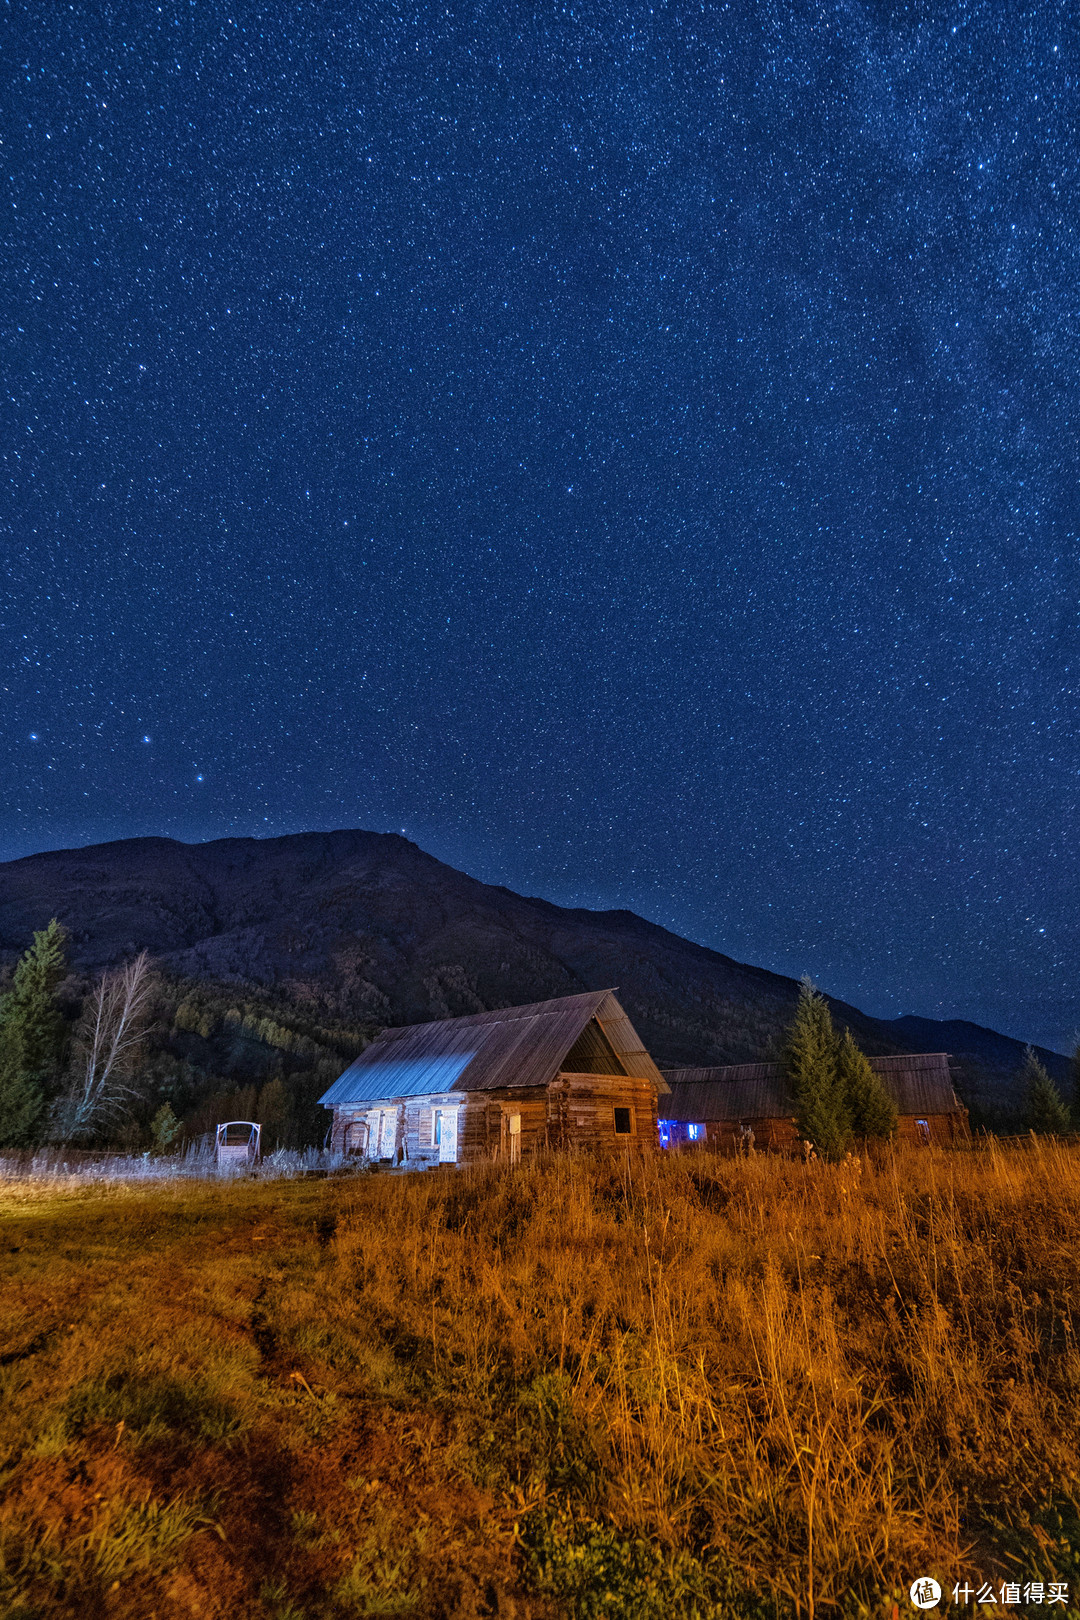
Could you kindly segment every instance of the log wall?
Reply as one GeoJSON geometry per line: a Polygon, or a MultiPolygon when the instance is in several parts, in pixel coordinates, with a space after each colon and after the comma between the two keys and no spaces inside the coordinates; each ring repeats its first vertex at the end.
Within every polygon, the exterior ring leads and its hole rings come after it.
{"type": "MultiPolygon", "coordinates": [[[[802,1151],[801,1139],[794,1120],[770,1116],[739,1121],[725,1120],[706,1121],[706,1143],[688,1141],[686,1123],[672,1123],[669,1136],[671,1149],[685,1151],[705,1146],[722,1154],[735,1154],[747,1151],[748,1143],[741,1131],[741,1125],[746,1124],[753,1130],[753,1151],[786,1152],[798,1157],[802,1151]]],[[[929,1132],[929,1141],[944,1144],[967,1139],[970,1135],[966,1111],[924,1116],[929,1132]]],[[[901,1115],[898,1120],[896,1140],[915,1144],[926,1141],[915,1115],[901,1115]]]]}
{"type": "Polygon", "coordinates": [[[657,1098],[651,1081],[621,1076],[561,1073],[547,1090],[549,1145],[554,1148],[580,1147],[602,1151],[631,1148],[650,1151],[657,1146],[657,1098]],[[615,1114],[616,1108],[629,1111],[630,1130],[627,1134],[616,1133],[615,1114]]]}
{"type": "Polygon", "coordinates": [[[656,1096],[651,1081],[618,1075],[560,1074],[550,1086],[430,1095],[406,1099],[388,1099],[335,1109],[330,1145],[338,1152],[355,1152],[373,1161],[425,1169],[446,1161],[446,1150],[434,1142],[435,1113],[441,1110],[444,1123],[452,1112],[456,1122],[456,1164],[490,1161],[512,1163],[546,1149],[607,1151],[632,1148],[652,1150],[657,1144],[656,1096]]]}
{"type": "MultiPolygon", "coordinates": [[[[955,1112],[923,1116],[928,1127],[931,1141],[942,1144],[946,1144],[960,1140],[967,1140],[971,1134],[966,1109],[955,1112]]],[[[918,1118],[914,1115],[901,1115],[898,1120],[897,1139],[902,1141],[917,1142],[926,1140],[919,1129],[918,1118]]]]}
{"type": "Polygon", "coordinates": [[[707,1123],[707,1140],[709,1145],[721,1152],[734,1153],[745,1151],[747,1144],[741,1133],[741,1126],[744,1122],[753,1132],[753,1147],[755,1151],[781,1151],[795,1154],[801,1152],[801,1141],[796,1125],[791,1118],[765,1117],[740,1121],[711,1121],[707,1123]]]}

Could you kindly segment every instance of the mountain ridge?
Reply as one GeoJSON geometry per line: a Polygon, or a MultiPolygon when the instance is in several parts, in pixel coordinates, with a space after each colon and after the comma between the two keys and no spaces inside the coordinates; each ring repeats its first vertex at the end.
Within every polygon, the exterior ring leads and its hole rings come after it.
{"type": "MultiPolygon", "coordinates": [[[[340,829],[267,838],[229,838],[196,843],[155,836],[45,852],[0,864],[0,961],[10,968],[32,933],[55,914],[70,931],[72,968],[88,976],[145,947],[168,975],[187,980],[250,988],[351,1023],[405,1024],[613,986],[658,1062],[671,1067],[755,1060],[773,1055],[797,993],[797,981],[683,938],[624,907],[602,911],[565,907],[476,879],[440,861],[400,834],[340,829]]],[[[1023,1043],[965,1020],[877,1019],[830,995],[833,1012],[869,1051],[950,1050],[973,1096],[999,1101],[1022,1058],[1023,1043]]],[[[1050,1073],[1064,1080],[1068,1060],[1040,1048],[1050,1073]]]]}

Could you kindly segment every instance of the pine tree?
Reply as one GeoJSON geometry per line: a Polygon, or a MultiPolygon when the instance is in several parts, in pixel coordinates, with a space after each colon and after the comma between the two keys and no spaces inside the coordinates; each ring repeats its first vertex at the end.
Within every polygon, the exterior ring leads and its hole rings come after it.
{"type": "Polygon", "coordinates": [[[1070,1130],[1069,1113],[1056,1087],[1032,1048],[1028,1046],[1025,1052],[1025,1060],[1019,1076],[1025,1099],[1025,1125],[1038,1134],[1064,1135],[1070,1130]]]}
{"type": "Polygon", "coordinates": [[[55,992],[66,972],[65,946],[67,941],[66,931],[54,917],[45,930],[35,931],[33,944],[26,952],[16,968],[11,991],[5,1001],[3,1027],[17,1026],[22,1044],[22,1061],[27,1073],[44,1089],[56,1081],[61,1069],[67,1035],[66,1024],[55,998],[55,992]]]}
{"type": "Polygon", "coordinates": [[[0,1028],[0,1148],[17,1148],[33,1146],[38,1140],[45,1113],[44,1094],[25,1071],[21,1058],[22,1048],[17,1034],[0,1028]]]}
{"type": "Polygon", "coordinates": [[[1070,1063],[1071,1079],[1071,1092],[1072,1118],[1077,1128],[1080,1128],[1080,1040],[1077,1041],[1070,1063]]]}
{"type": "Polygon", "coordinates": [[[11,990],[0,1000],[0,1146],[32,1146],[44,1122],[48,1097],[60,1077],[67,1035],[66,1025],[54,994],[66,971],[64,951],[67,934],[54,917],[45,930],[35,931],[33,943],[16,967],[11,990]]]}
{"type": "Polygon", "coordinates": [[[898,1117],[897,1105],[879,1076],[854,1041],[850,1031],[846,1029],[838,1051],[837,1068],[840,1085],[855,1134],[862,1137],[889,1138],[895,1134],[898,1117]]]}
{"type": "Polygon", "coordinates": [[[158,1153],[168,1153],[177,1137],[181,1127],[169,1102],[165,1101],[156,1112],[150,1126],[151,1135],[158,1153]]]}
{"type": "Polygon", "coordinates": [[[793,1023],[788,1030],[784,1051],[784,1066],[797,1111],[798,1127],[802,1136],[813,1143],[819,1154],[829,1159],[841,1158],[850,1141],[851,1123],[838,1073],[838,1044],[828,1005],[807,976],[803,978],[793,1023]]]}

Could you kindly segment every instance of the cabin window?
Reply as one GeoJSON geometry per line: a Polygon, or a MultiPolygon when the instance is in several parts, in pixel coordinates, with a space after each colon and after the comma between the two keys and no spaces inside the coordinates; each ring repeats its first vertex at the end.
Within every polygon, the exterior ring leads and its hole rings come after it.
{"type": "Polygon", "coordinates": [[[916,1125],[919,1140],[924,1143],[928,1144],[931,1139],[931,1135],[928,1120],[918,1119],[916,1125]]]}
{"type": "Polygon", "coordinates": [[[674,1122],[666,1120],[659,1120],[658,1125],[660,1145],[663,1149],[669,1148],[671,1144],[672,1127],[674,1122]]]}
{"type": "Polygon", "coordinates": [[[433,1111],[432,1130],[432,1146],[440,1146],[442,1139],[442,1126],[443,1112],[440,1108],[433,1111]]]}
{"type": "Polygon", "coordinates": [[[616,1134],[632,1134],[632,1118],[631,1109],[627,1107],[614,1107],[614,1128],[616,1134]]]}
{"type": "Polygon", "coordinates": [[[706,1137],[706,1127],[704,1123],[689,1123],[687,1126],[687,1139],[690,1141],[703,1141],[706,1137]]]}

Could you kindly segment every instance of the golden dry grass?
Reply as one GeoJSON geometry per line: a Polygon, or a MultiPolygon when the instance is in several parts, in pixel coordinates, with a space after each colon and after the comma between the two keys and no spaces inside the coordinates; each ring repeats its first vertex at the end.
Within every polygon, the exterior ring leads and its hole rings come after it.
{"type": "Polygon", "coordinates": [[[698,1156],[611,1165],[569,1156],[520,1168],[315,1181],[0,1193],[0,1614],[131,1617],[537,1616],[654,1620],[669,1616],[890,1615],[915,1574],[934,1573],[948,1592],[963,1577],[1080,1581],[1080,1149],[1035,1143],[967,1152],[899,1150],[858,1168],[698,1156]]]}

